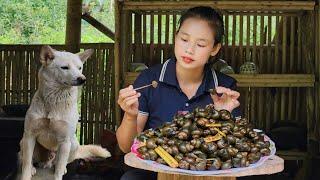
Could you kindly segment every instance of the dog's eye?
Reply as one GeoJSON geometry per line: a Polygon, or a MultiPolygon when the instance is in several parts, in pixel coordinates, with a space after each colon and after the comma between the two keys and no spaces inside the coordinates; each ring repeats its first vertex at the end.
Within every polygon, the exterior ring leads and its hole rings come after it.
{"type": "Polygon", "coordinates": [[[62,66],[61,69],[68,70],[70,68],[67,66],[62,66]]]}
{"type": "Polygon", "coordinates": [[[79,67],[79,71],[80,70],[83,68],[79,67]]]}

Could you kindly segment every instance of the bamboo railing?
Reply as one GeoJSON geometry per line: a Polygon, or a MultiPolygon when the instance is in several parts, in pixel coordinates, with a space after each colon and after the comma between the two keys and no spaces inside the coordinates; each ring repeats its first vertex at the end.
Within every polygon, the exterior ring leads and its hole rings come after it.
{"type": "MultiPolygon", "coordinates": [[[[79,132],[80,136],[80,142],[85,144],[90,143],[100,143],[101,132],[105,129],[109,129],[115,132],[116,126],[114,108],[114,75],[113,70],[114,48],[114,44],[81,44],[80,49],[94,49],[94,54],[88,60],[84,66],[83,74],[86,76],[87,80],[85,84],[81,89],[81,97],[79,102],[81,115],[79,132]]],[[[0,45],[0,105],[11,104],[30,104],[32,98],[38,86],[38,79],[37,75],[39,67],[40,67],[39,58],[40,49],[42,45],[0,45]]],[[[64,50],[66,46],[60,45],[52,45],[54,49],[64,50]]]]}

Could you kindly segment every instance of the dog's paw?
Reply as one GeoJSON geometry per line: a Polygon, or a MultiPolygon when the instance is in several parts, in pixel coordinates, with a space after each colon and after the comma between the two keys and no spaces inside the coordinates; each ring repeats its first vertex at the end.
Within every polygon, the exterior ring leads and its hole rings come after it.
{"type": "Polygon", "coordinates": [[[31,174],[33,177],[36,173],[36,168],[33,166],[32,166],[31,170],[31,174]]]}

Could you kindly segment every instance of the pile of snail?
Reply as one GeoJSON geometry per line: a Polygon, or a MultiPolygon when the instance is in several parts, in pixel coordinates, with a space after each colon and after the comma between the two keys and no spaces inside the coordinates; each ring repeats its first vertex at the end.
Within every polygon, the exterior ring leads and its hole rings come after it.
{"type": "Polygon", "coordinates": [[[246,167],[258,161],[263,156],[267,156],[271,153],[269,141],[264,141],[264,137],[262,133],[257,132],[253,130],[253,126],[244,118],[240,118],[234,119],[229,111],[225,110],[216,111],[211,103],[204,108],[196,108],[191,112],[184,114],[176,114],[171,122],[166,123],[159,128],[146,130],[137,136],[137,140],[141,143],[137,151],[143,159],[155,161],[159,163],[169,165],[172,167],[166,158],[162,158],[156,149],[159,146],[172,156],[177,164],[177,168],[192,170],[230,169],[231,168],[246,167]]]}

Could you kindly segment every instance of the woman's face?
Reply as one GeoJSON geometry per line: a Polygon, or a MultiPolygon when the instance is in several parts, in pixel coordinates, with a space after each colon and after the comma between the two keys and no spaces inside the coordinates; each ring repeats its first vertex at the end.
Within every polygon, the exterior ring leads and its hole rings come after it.
{"type": "Polygon", "coordinates": [[[220,44],[214,46],[214,34],[212,29],[207,22],[198,18],[189,18],[184,21],[175,37],[175,45],[174,49],[177,60],[177,64],[181,67],[188,69],[194,69],[203,68],[207,62],[210,56],[215,56],[220,48],[220,44]]]}

